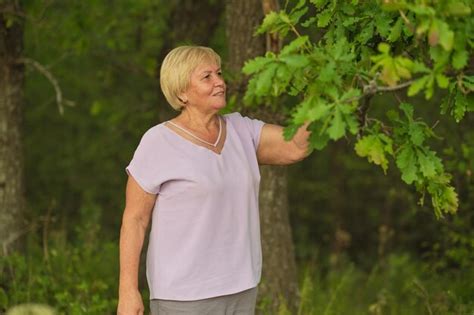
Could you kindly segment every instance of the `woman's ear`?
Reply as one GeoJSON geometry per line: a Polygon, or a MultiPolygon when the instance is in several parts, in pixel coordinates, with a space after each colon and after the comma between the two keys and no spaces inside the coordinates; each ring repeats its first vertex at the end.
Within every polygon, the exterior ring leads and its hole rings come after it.
{"type": "Polygon", "coordinates": [[[179,94],[178,97],[178,99],[182,102],[180,103],[187,104],[188,100],[187,102],[187,98],[185,94],[183,93],[184,94],[179,94]]]}

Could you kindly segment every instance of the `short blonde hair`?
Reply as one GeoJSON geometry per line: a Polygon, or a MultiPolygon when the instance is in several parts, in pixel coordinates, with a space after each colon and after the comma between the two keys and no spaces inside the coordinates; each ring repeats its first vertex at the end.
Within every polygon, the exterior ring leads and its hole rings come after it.
{"type": "Polygon", "coordinates": [[[210,48],[201,46],[180,46],[172,50],[166,55],[161,66],[160,75],[160,85],[163,93],[166,99],[175,110],[181,110],[183,107],[183,102],[179,99],[179,95],[187,90],[189,86],[191,74],[201,63],[210,61],[216,63],[220,68],[221,64],[221,58],[215,51],[210,48]]]}

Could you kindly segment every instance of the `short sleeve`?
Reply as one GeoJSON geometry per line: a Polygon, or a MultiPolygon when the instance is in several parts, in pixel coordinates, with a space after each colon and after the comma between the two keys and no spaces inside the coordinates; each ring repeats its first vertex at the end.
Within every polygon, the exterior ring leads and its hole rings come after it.
{"type": "Polygon", "coordinates": [[[144,191],[153,194],[158,194],[160,189],[161,181],[160,179],[162,175],[160,173],[157,149],[158,150],[159,135],[151,129],[145,133],[141,139],[139,144],[135,151],[132,159],[128,166],[125,169],[128,175],[131,175],[144,191]]]}
{"type": "Polygon", "coordinates": [[[249,132],[255,151],[257,150],[260,139],[262,129],[265,123],[263,121],[256,119],[254,119],[244,116],[237,112],[236,112],[229,115],[231,118],[235,120],[237,124],[240,128],[244,128],[249,132]]]}

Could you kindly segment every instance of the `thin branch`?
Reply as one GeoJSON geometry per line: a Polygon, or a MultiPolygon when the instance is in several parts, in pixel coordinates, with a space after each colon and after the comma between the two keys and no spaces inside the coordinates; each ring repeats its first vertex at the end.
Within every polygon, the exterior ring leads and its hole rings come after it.
{"type": "Polygon", "coordinates": [[[366,126],[367,122],[367,113],[369,109],[371,100],[374,95],[379,92],[391,92],[399,90],[411,85],[415,81],[411,80],[395,86],[378,86],[376,81],[378,74],[377,76],[367,84],[363,86],[363,94],[360,96],[354,97],[347,100],[344,102],[351,102],[357,100],[364,99],[363,104],[358,107],[358,119],[360,128],[358,135],[359,139],[362,135],[362,129],[366,126]]]}
{"type": "Polygon", "coordinates": [[[20,63],[33,66],[35,69],[46,77],[54,87],[56,94],[56,102],[58,106],[59,113],[62,115],[64,114],[64,109],[63,105],[74,106],[74,102],[69,100],[63,99],[62,91],[59,85],[58,81],[50,71],[44,66],[38,62],[32,59],[28,58],[20,58],[15,61],[18,63],[20,63]]]}
{"type": "Polygon", "coordinates": [[[370,102],[374,94],[369,94],[364,96],[364,101],[362,105],[358,107],[358,111],[359,131],[357,136],[358,138],[362,137],[362,131],[365,126],[366,128],[367,116],[367,112],[370,106],[370,102]]]}
{"type": "Polygon", "coordinates": [[[377,92],[386,92],[399,90],[409,86],[415,81],[413,80],[411,80],[395,86],[387,86],[377,87],[376,93],[377,92]]]}
{"type": "Polygon", "coordinates": [[[402,10],[399,10],[399,12],[402,18],[405,22],[407,26],[410,30],[411,32],[412,30],[413,34],[416,34],[416,30],[415,27],[410,21],[402,10]]]}
{"type": "Polygon", "coordinates": [[[394,91],[393,95],[394,95],[397,100],[400,104],[404,102],[400,99],[400,98],[398,94],[394,91]]]}

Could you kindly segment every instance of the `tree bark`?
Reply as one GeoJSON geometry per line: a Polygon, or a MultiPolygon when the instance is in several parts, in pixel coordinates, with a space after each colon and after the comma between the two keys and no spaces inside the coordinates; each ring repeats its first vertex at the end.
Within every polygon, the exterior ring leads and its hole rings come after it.
{"type": "Polygon", "coordinates": [[[24,26],[22,17],[23,15],[18,1],[1,1],[0,6],[0,240],[2,244],[2,255],[7,254],[7,250],[19,247],[22,225],[24,200],[22,139],[21,132],[23,99],[24,95],[24,65],[16,61],[21,57],[23,48],[23,32],[24,26]]]}
{"type": "MultiPolygon", "coordinates": [[[[222,1],[216,1],[174,0],[169,3],[172,6],[168,23],[170,31],[166,35],[163,47],[158,56],[158,63],[157,74],[158,80],[161,63],[170,50],[180,45],[188,44],[195,45],[208,46],[219,24],[224,8],[222,1]]],[[[160,121],[168,120],[177,115],[176,112],[168,105],[159,88],[159,98],[163,104],[160,109],[160,121]]]]}
{"type": "MultiPolygon", "coordinates": [[[[293,314],[297,306],[298,288],[294,250],[289,219],[287,181],[287,167],[267,166],[261,166],[260,211],[263,263],[262,281],[259,287],[259,303],[263,302],[270,314],[277,313],[279,307],[282,302],[286,303],[293,314]]],[[[246,80],[240,76],[242,66],[246,60],[264,54],[266,49],[274,50],[278,45],[273,38],[255,37],[253,35],[257,26],[261,23],[264,10],[268,10],[269,1],[253,0],[226,0],[226,29],[228,41],[229,59],[228,69],[236,79],[228,84],[230,94],[241,94],[246,86],[246,80]]],[[[262,106],[258,110],[248,111],[244,113],[269,123],[282,123],[282,116],[273,112],[266,106],[262,106]]]]}

